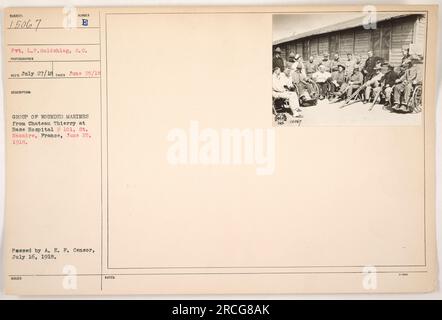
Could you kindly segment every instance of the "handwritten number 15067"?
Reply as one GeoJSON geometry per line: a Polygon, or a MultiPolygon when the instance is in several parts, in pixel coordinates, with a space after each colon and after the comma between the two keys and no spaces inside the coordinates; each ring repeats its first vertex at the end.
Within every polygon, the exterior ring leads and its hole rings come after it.
{"type": "Polygon", "coordinates": [[[10,23],[9,29],[34,29],[37,31],[40,24],[42,20],[40,19],[29,19],[25,20],[17,19],[19,20],[13,19],[12,19],[10,23]]]}

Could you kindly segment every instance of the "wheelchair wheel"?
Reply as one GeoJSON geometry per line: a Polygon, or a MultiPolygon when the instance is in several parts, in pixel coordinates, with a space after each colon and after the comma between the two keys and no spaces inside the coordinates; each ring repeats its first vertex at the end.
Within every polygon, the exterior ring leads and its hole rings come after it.
{"type": "Polygon", "coordinates": [[[294,91],[297,95],[299,98],[299,89],[297,84],[294,84],[294,91]]]}
{"type": "Polygon", "coordinates": [[[419,84],[414,88],[412,95],[410,103],[411,104],[410,109],[411,107],[411,112],[416,113],[423,111],[422,110],[422,86],[423,85],[419,84]]]}
{"type": "Polygon", "coordinates": [[[327,87],[325,95],[326,100],[327,99],[329,99],[333,97],[335,87],[331,82],[327,81],[326,85],[327,87]]]}
{"type": "Polygon", "coordinates": [[[308,107],[312,105],[311,102],[311,100],[304,100],[300,95],[299,85],[296,85],[295,83],[294,88],[295,86],[295,91],[298,97],[299,105],[301,107],[308,107]]]}
{"type": "Polygon", "coordinates": [[[319,94],[320,90],[318,84],[314,81],[310,82],[312,83],[312,87],[313,91],[312,94],[314,93],[315,95],[316,100],[318,96],[319,98],[319,94]]]}

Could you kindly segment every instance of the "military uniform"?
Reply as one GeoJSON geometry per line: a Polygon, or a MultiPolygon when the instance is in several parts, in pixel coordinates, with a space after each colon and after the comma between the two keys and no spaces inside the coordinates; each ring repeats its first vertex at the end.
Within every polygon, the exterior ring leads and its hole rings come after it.
{"type": "Polygon", "coordinates": [[[325,71],[327,72],[331,72],[332,71],[331,66],[331,60],[327,59],[323,59],[321,62],[321,64],[325,67],[325,71]]]}
{"type": "Polygon", "coordinates": [[[381,80],[381,84],[382,84],[385,95],[385,97],[386,105],[390,103],[393,90],[393,86],[394,87],[399,76],[395,71],[391,70],[389,70],[383,77],[381,80]]]}
{"type": "Polygon", "coordinates": [[[316,72],[317,70],[317,63],[308,61],[304,63],[305,67],[306,74],[310,79],[312,75],[312,74],[316,72]]]}
{"type": "Polygon", "coordinates": [[[363,74],[358,70],[360,69],[354,69],[354,70],[347,83],[344,83],[341,87],[340,92],[342,93],[346,92],[347,97],[350,97],[353,92],[353,90],[358,88],[362,85],[363,81],[363,74]]]}
{"type": "Polygon", "coordinates": [[[367,58],[363,69],[366,77],[365,80],[366,81],[370,80],[372,77],[375,71],[374,68],[375,68],[377,63],[381,60],[379,57],[372,56],[372,57],[367,58]]]}
{"type": "Polygon", "coordinates": [[[348,59],[345,63],[346,70],[346,74],[349,78],[353,73],[354,67],[356,63],[357,62],[353,59],[349,60],[348,59]]]}
{"type": "Polygon", "coordinates": [[[397,84],[395,85],[394,92],[394,101],[395,105],[400,104],[401,102],[401,97],[403,93],[403,103],[401,104],[405,104],[409,101],[408,100],[411,95],[413,86],[413,81],[415,81],[417,77],[417,70],[415,66],[413,66],[408,69],[405,72],[400,78],[396,80],[397,84]]]}
{"type": "Polygon", "coordinates": [[[297,85],[299,91],[299,95],[301,98],[305,96],[309,97],[310,99],[310,92],[312,92],[312,88],[310,83],[307,82],[308,80],[307,76],[302,73],[299,68],[298,71],[294,71],[291,76],[293,83],[297,85]]]}
{"type": "Polygon", "coordinates": [[[296,92],[288,91],[285,86],[287,85],[285,77],[280,74],[273,73],[273,92],[272,94],[273,98],[277,99],[279,98],[286,99],[289,101],[289,105],[293,113],[294,112],[298,112],[299,106],[299,101],[296,92]]]}
{"type": "Polygon", "coordinates": [[[340,93],[341,92],[340,90],[343,84],[345,83],[346,77],[345,71],[343,70],[342,72],[338,71],[333,72],[332,75],[331,82],[333,86],[332,91],[333,94],[338,88],[340,93]]]}
{"type": "Polygon", "coordinates": [[[330,73],[326,71],[323,72],[319,71],[318,71],[313,74],[312,73],[312,77],[319,87],[319,93],[322,98],[326,96],[328,92],[328,87],[327,85],[331,75],[330,73]]]}
{"type": "Polygon", "coordinates": [[[284,61],[281,56],[277,57],[275,56],[273,59],[273,69],[277,67],[279,67],[282,73],[284,71],[285,63],[284,65],[284,61]]]}
{"type": "Polygon", "coordinates": [[[365,101],[369,101],[371,95],[372,89],[375,97],[381,89],[382,88],[380,85],[381,80],[384,76],[380,70],[380,68],[375,68],[374,71],[375,72],[372,76],[371,79],[366,82],[365,95],[365,101]]]}
{"type": "Polygon", "coordinates": [[[411,56],[408,52],[405,56],[404,54],[401,61],[401,65],[404,66],[408,64],[410,61],[411,63],[411,56]]]}
{"type": "Polygon", "coordinates": [[[330,67],[333,72],[334,69],[338,69],[337,68],[341,63],[339,58],[337,59],[335,59],[330,62],[330,67]]]}

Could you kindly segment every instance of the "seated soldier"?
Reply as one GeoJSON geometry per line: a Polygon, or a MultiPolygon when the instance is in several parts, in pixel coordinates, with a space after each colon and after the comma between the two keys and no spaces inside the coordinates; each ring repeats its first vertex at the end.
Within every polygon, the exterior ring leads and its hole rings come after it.
{"type": "Polygon", "coordinates": [[[329,86],[329,93],[333,94],[335,92],[336,88],[334,81],[338,72],[338,70],[337,66],[331,68],[331,75],[329,79],[328,78],[329,86]]]}
{"type": "Polygon", "coordinates": [[[393,66],[387,63],[386,63],[382,65],[388,69],[381,80],[381,87],[383,91],[385,99],[384,107],[389,107],[391,103],[391,100],[394,84],[395,86],[395,82],[398,77],[398,73],[396,72],[395,71],[393,66]]]}
{"type": "Polygon", "coordinates": [[[339,64],[336,68],[338,68],[333,72],[331,76],[331,90],[334,95],[337,91],[337,95],[338,93],[339,95],[340,89],[345,82],[346,78],[345,71],[345,67],[343,64],[339,64]]]}
{"type": "Polygon", "coordinates": [[[303,74],[301,65],[298,65],[296,71],[292,72],[291,77],[294,85],[295,84],[298,88],[298,92],[299,96],[302,101],[307,101],[312,99],[311,92],[313,91],[312,86],[310,82],[311,81],[307,76],[303,74]]]}
{"type": "Polygon", "coordinates": [[[289,68],[288,66],[284,68],[284,73],[283,71],[280,75],[280,80],[286,90],[290,91],[294,91],[294,86],[293,81],[291,75],[292,72],[290,66],[289,68]]]}
{"type": "Polygon", "coordinates": [[[319,99],[324,99],[324,98],[328,93],[328,82],[331,76],[331,74],[330,73],[326,71],[326,67],[322,64],[320,64],[318,68],[318,71],[313,74],[312,77],[314,81],[318,84],[319,88],[319,92],[320,96],[319,99]]]}
{"type": "Polygon", "coordinates": [[[381,90],[380,82],[383,76],[383,74],[381,71],[381,67],[379,66],[375,66],[373,70],[374,73],[372,74],[371,79],[366,82],[365,85],[365,95],[363,101],[363,103],[369,102],[370,100],[372,89],[375,94],[381,90]]]}
{"type": "Polygon", "coordinates": [[[408,101],[411,95],[414,83],[417,77],[417,69],[413,64],[411,60],[406,63],[407,69],[400,78],[396,79],[396,84],[394,90],[394,102],[393,109],[399,111],[408,112],[408,101]]]}
{"type": "Polygon", "coordinates": [[[287,99],[289,102],[289,106],[294,116],[296,112],[296,117],[300,118],[302,116],[300,113],[298,96],[297,96],[296,92],[287,90],[285,86],[287,84],[285,81],[284,76],[281,76],[281,72],[279,67],[275,67],[273,71],[273,81],[272,85],[273,89],[272,94],[273,98],[278,99],[278,98],[287,99]]]}
{"type": "Polygon", "coordinates": [[[354,65],[352,74],[349,76],[348,81],[341,84],[339,91],[336,95],[336,98],[334,102],[338,101],[344,98],[344,97],[348,98],[352,95],[353,91],[360,87],[362,85],[363,81],[363,75],[360,69],[359,65],[354,65]]]}

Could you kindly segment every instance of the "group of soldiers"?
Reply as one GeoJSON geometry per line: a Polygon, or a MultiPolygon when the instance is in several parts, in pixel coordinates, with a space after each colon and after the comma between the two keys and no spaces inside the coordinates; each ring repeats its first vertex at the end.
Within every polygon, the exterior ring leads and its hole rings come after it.
{"type": "Polygon", "coordinates": [[[363,103],[371,102],[376,103],[380,101],[381,93],[384,98],[384,108],[394,112],[409,112],[408,100],[412,93],[413,85],[417,80],[417,72],[410,55],[408,46],[402,49],[402,64],[395,67],[378,57],[374,56],[372,51],[367,51],[367,58],[363,64],[359,56],[354,57],[352,53],[348,53],[346,59],[342,59],[337,53],[330,60],[328,52],[323,54],[321,61],[317,62],[312,55],[307,61],[303,61],[301,55],[293,53],[289,54],[287,61],[282,58],[280,48],[274,49],[273,66],[273,97],[287,99],[291,109],[298,113],[295,117],[301,117],[299,105],[312,99],[328,99],[331,103],[350,98],[355,91],[361,92],[361,98],[363,103]],[[319,94],[312,89],[315,84],[319,89],[319,94]],[[293,90],[296,85],[297,91],[293,90]]]}

